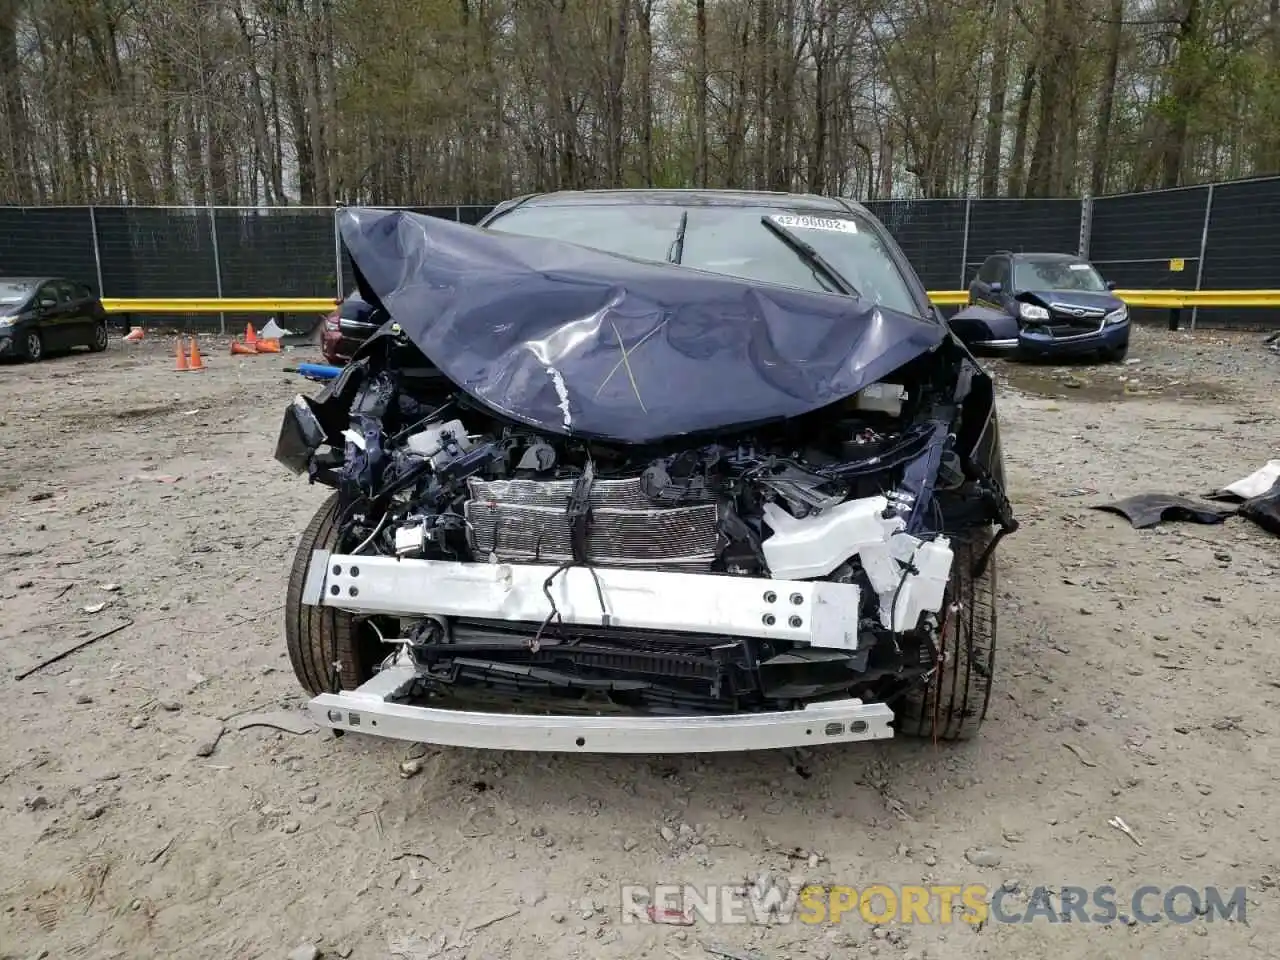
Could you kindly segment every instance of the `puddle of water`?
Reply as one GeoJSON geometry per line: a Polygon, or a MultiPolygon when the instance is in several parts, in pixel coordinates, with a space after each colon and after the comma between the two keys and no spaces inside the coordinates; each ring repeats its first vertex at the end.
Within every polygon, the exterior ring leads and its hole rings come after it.
{"type": "Polygon", "coordinates": [[[1087,402],[1116,402],[1133,399],[1153,398],[1160,399],[1222,399],[1231,397],[1230,391],[1221,385],[1202,381],[1174,379],[1154,373],[1143,375],[1141,371],[1114,367],[1055,367],[1017,366],[1009,364],[996,371],[998,379],[1019,392],[1033,396],[1087,402]]]}

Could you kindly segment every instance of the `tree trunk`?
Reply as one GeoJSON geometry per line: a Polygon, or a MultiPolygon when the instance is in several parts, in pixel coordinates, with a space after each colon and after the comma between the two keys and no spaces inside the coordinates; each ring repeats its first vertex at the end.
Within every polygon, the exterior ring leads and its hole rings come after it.
{"type": "Polygon", "coordinates": [[[617,0],[614,10],[607,75],[608,81],[607,98],[607,168],[608,186],[623,187],[624,119],[624,99],[627,44],[630,0],[617,0]]]}
{"type": "Polygon", "coordinates": [[[1094,158],[1090,182],[1090,192],[1092,196],[1100,196],[1105,190],[1107,185],[1111,153],[1110,135],[1118,73],[1121,42],[1123,36],[1124,0],[1111,0],[1106,39],[1106,64],[1098,106],[1093,142],[1094,158]]]}
{"type": "MultiPolygon", "coordinates": [[[[780,42],[776,35],[779,26],[775,23],[769,69],[769,114],[765,188],[771,190],[785,190],[785,142],[784,138],[790,101],[790,89],[784,77],[789,78],[794,70],[793,53],[791,49],[791,34],[792,22],[789,18],[790,10],[786,9],[779,16],[783,37],[780,42]]],[[[789,4],[793,0],[784,0],[789,4]]]]}
{"type": "Polygon", "coordinates": [[[1203,13],[1200,0],[1187,0],[1186,11],[1179,24],[1177,54],[1174,60],[1171,102],[1168,108],[1173,116],[1167,117],[1161,148],[1161,187],[1171,188],[1179,185],[1186,151],[1190,117],[1199,95],[1201,83],[1200,47],[1206,39],[1202,37],[1203,13]]]}
{"type": "Polygon", "coordinates": [[[265,200],[269,204],[283,203],[282,172],[273,162],[274,158],[268,130],[268,116],[258,63],[257,51],[246,13],[238,1],[234,11],[241,33],[243,47],[248,61],[246,71],[252,108],[251,113],[252,126],[255,148],[255,164],[262,174],[265,200]]]}
{"type": "Polygon", "coordinates": [[[314,203],[324,205],[331,203],[327,164],[327,128],[322,106],[327,102],[321,84],[321,60],[319,48],[319,37],[321,26],[317,17],[306,9],[306,0],[299,0],[297,20],[302,33],[301,51],[303,92],[307,119],[307,130],[310,140],[310,156],[314,174],[314,203]]]}
{"type": "Polygon", "coordinates": [[[697,44],[695,78],[695,185],[705,189],[707,185],[707,158],[708,136],[707,126],[708,72],[707,31],[706,0],[696,0],[696,32],[697,44]]]}
{"type": "Polygon", "coordinates": [[[994,27],[997,41],[993,57],[983,151],[983,162],[981,178],[981,197],[995,197],[999,195],[999,180],[1001,149],[1005,120],[1005,109],[1008,63],[1010,52],[1010,0],[998,0],[995,10],[994,27]]]}
{"type": "Polygon", "coordinates": [[[826,6],[821,0],[818,4],[818,16],[813,44],[814,78],[814,126],[813,141],[808,160],[808,191],[821,194],[824,190],[822,161],[825,154],[830,110],[828,103],[829,87],[828,77],[830,68],[828,50],[826,6]]]}
{"type": "Polygon", "coordinates": [[[1009,170],[1007,196],[1012,197],[1022,196],[1024,189],[1024,168],[1031,106],[1035,91],[1038,69],[1036,60],[1032,58],[1027,61],[1024,70],[1015,125],[1015,136],[1009,170]]]}
{"type": "Polygon", "coordinates": [[[773,61],[773,0],[758,0],[755,51],[756,56],[755,97],[755,113],[754,124],[756,132],[755,141],[754,181],[757,189],[767,189],[772,159],[770,149],[772,138],[770,127],[769,88],[770,66],[773,61]]]}
{"type": "Polygon", "coordinates": [[[21,82],[16,30],[19,0],[0,0],[0,94],[3,98],[5,123],[0,143],[4,152],[6,178],[0,181],[0,202],[30,203],[34,198],[29,150],[31,138],[21,82]]]}
{"type": "Polygon", "coordinates": [[[640,124],[641,128],[641,174],[644,185],[650,187],[654,185],[653,132],[653,92],[652,75],[653,53],[652,22],[653,0],[637,0],[637,16],[641,42],[640,84],[641,88],[640,124]]]}
{"type": "Polygon", "coordinates": [[[1063,46],[1059,21],[1059,0],[1045,0],[1043,35],[1041,47],[1043,51],[1038,120],[1025,191],[1028,197],[1047,197],[1051,192],[1054,158],[1054,148],[1058,138],[1062,103],[1063,46]]]}
{"type": "Polygon", "coordinates": [[[723,186],[734,188],[742,188],[746,186],[744,171],[746,156],[746,131],[748,123],[749,101],[749,55],[751,39],[751,22],[749,16],[744,16],[738,35],[737,64],[733,73],[736,79],[735,94],[730,112],[730,121],[726,146],[726,159],[723,186]]]}
{"type": "Polygon", "coordinates": [[[189,100],[183,112],[186,129],[186,146],[185,167],[190,190],[195,204],[203,206],[209,202],[206,177],[203,140],[198,124],[196,112],[192,103],[189,100]]]}
{"type": "Polygon", "coordinates": [[[286,105],[291,125],[297,165],[300,201],[302,205],[314,205],[317,201],[316,183],[317,179],[307,114],[304,104],[304,96],[295,65],[288,57],[287,49],[282,65],[286,105]]]}

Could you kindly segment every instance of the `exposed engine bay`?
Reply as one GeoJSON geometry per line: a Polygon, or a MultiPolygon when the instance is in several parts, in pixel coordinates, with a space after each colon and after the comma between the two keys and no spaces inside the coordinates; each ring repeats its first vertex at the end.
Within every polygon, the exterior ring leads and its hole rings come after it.
{"type": "MultiPolygon", "coordinates": [[[[400,640],[420,668],[424,690],[573,700],[658,711],[763,709],[837,694],[887,698],[933,669],[953,556],[949,534],[1000,522],[1008,510],[997,478],[983,475],[959,452],[982,435],[990,406],[982,391],[962,393],[949,374],[955,360],[940,353],[922,357],[893,382],[877,382],[834,408],[705,443],[641,448],[549,435],[494,417],[461,391],[438,396],[405,390],[405,372],[363,361],[346,370],[328,402],[348,409],[349,423],[326,428],[303,397],[290,410],[298,438],[339,434],[342,442],[305,460],[313,479],[339,490],[342,506],[338,537],[349,557],[433,561],[444,564],[525,565],[551,571],[540,586],[546,614],[534,621],[479,615],[372,618],[380,636],[400,640]],[[762,583],[817,580],[857,588],[842,596],[857,603],[839,631],[794,642],[767,630],[764,636],[728,636],[709,621],[701,629],[661,630],[620,624],[601,594],[591,614],[570,623],[556,604],[555,581],[575,568],[596,578],[612,569],[668,572],[762,583]]],[[[786,592],[769,587],[776,603],[759,614],[762,625],[800,622],[786,592]]],[[[414,349],[391,339],[384,347],[394,354],[414,349]]]]}

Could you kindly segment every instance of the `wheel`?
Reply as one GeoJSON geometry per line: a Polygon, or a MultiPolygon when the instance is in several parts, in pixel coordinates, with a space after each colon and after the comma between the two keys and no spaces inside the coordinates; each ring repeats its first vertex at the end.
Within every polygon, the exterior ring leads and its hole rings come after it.
{"type": "Polygon", "coordinates": [[[331,608],[302,604],[302,595],[313,549],[335,550],[338,546],[338,496],[335,492],[319,509],[301,535],[290,574],[285,604],[285,636],[291,664],[298,681],[311,695],[354,689],[371,677],[385,654],[375,629],[349,613],[331,608]]]}
{"type": "Polygon", "coordinates": [[[903,696],[895,708],[897,732],[906,736],[952,741],[968,740],[976,736],[987,711],[993,679],[997,621],[995,605],[997,578],[995,556],[990,558],[982,575],[975,580],[971,573],[990,540],[991,534],[969,540],[952,539],[954,558],[946,607],[947,615],[940,638],[940,665],[927,685],[917,687],[903,696]]]}
{"type": "Polygon", "coordinates": [[[108,331],[106,322],[102,321],[95,325],[93,337],[89,345],[91,352],[102,352],[106,350],[108,345],[108,331]]]}
{"type": "Polygon", "coordinates": [[[25,335],[23,342],[23,352],[26,359],[31,362],[39,362],[44,357],[44,347],[42,337],[38,331],[32,330],[25,335]]]}

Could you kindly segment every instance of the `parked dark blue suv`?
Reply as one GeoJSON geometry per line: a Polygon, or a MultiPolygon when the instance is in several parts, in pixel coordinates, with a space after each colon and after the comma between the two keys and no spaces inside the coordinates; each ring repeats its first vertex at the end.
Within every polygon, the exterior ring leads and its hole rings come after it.
{"type": "Polygon", "coordinates": [[[1020,356],[1044,358],[1067,357],[1095,353],[1106,361],[1117,362],[1126,358],[1130,335],[1130,322],[1126,304],[1112,293],[1113,284],[1106,282],[1091,263],[1077,256],[1064,254],[1001,252],[987,258],[969,288],[969,306],[952,317],[951,327],[965,343],[976,350],[1015,352],[1020,356]]]}

